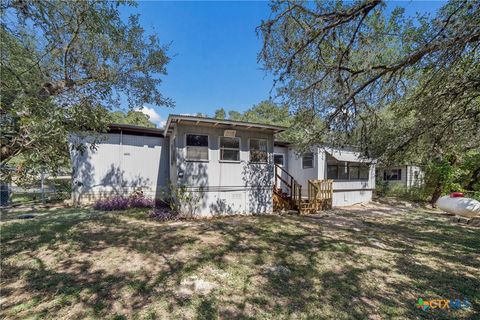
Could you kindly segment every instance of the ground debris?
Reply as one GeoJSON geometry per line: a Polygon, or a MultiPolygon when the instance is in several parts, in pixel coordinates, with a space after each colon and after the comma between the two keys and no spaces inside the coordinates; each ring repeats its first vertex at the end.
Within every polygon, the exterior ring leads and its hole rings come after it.
{"type": "Polygon", "coordinates": [[[208,294],[213,290],[219,286],[214,283],[198,278],[195,276],[191,276],[182,280],[180,286],[177,293],[181,296],[188,297],[196,294],[200,295],[204,295],[208,294]]]}

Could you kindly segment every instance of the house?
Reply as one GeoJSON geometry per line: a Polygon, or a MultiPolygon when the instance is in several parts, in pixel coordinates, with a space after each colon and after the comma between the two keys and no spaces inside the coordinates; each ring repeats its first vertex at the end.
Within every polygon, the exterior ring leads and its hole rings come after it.
{"type": "Polygon", "coordinates": [[[396,187],[404,187],[407,189],[414,187],[418,187],[423,185],[424,179],[424,172],[421,166],[415,165],[410,164],[408,165],[402,165],[383,167],[378,168],[376,175],[378,183],[385,184],[396,187]]]}
{"type": "MultiPolygon", "coordinates": [[[[268,213],[274,210],[274,192],[296,210],[314,194],[329,197],[330,205],[339,206],[370,201],[375,184],[374,179],[375,165],[373,161],[362,158],[357,152],[312,146],[311,152],[300,155],[293,146],[275,140],[275,135],[287,129],[278,126],[182,115],[170,115],[164,130],[127,125],[112,125],[104,140],[98,144],[96,150],[71,151],[73,167],[73,199],[77,202],[87,202],[114,195],[127,195],[140,188],[147,197],[164,197],[169,189],[182,189],[190,195],[195,205],[193,209],[197,215],[256,213],[268,213]],[[321,181],[329,179],[331,195],[325,190],[321,191],[315,181],[321,181]]],[[[90,144],[89,136],[70,135],[70,142],[90,144]]]]}

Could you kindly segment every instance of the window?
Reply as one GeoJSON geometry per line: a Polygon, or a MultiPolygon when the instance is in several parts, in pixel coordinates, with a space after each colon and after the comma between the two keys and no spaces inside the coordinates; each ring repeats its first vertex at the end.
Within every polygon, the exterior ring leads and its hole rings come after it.
{"type": "Polygon", "coordinates": [[[327,179],[338,179],[338,168],[337,164],[333,164],[335,165],[327,165],[327,179]]]}
{"type": "Polygon", "coordinates": [[[360,169],[360,164],[358,163],[349,163],[349,179],[352,180],[357,180],[359,179],[360,169]]]}
{"type": "Polygon", "coordinates": [[[274,163],[278,165],[283,166],[284,164],[284,155],[282,154],[274,154],[274,163]]]}
{"type": "Polygon", "coordinates": [[[186,147],[187,151],[186,158],[187,160],[196,161],[209,161],[208,152],[208,135],[186,134],[186,147]]]}
{"type": "Polygon", "coordinates": [[[240,138],[220,137],[220,160],[227,161],[240,161],[240,138]]]}
{"type": "Polygon", "coordinates": [[[348,162],[343,161],[339,161],[341,162],[338,162],[338,179],[344,180],[348,180],[349,179],[348,170],[348,162]]]}
{"type": "Polygon", "coordinates": [[[402,180],[402,178],[401,169],[391,169],[389,170],[384,170],[384,181],[395,181],[402,180]]]}
{"type": "Polygon", "coordinates": [[[352,162],[338,161],[334,158],[328,155],[327,160],[327,179],[342,180],[369,180],[369,165],[356,162],[352,162]]]}
{"type": "Polygon", "coordinates": [[[309,153],[305,153],[302,157],[302,167],[303,169],[312,168],[314,167],[314,154],[310,152],[309,153]]]}
{"type": "Polygon", "coordinates": [[[250,139],[250,161],[253,162],[262,163],[266,163],[268,159],[267,148],[267,140],[263,139],[250,139]]]}
{"type": "Polygon", "coordinates": [[[361,164],[360,167],[360,175],[359,179],[364,180],[368,180],[369,178],[369,166],[364,164],[361,164]]]}

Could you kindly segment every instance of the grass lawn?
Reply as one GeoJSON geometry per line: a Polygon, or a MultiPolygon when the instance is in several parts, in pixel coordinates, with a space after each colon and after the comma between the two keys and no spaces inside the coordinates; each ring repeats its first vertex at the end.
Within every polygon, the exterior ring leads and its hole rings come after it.
{"type": "Polygon", "coordinates": [[[28,220],[13,219],[18,213],[3,213],[1,224],[1,317],[14,319],[35,318],[82,318],[123,319],[181,318],[194,319],[230,318],[263,319],[301,318],[354,319],[409,319],[416,318],[437,319],[480,319],[480,230],[452,223],[439,214],[397,205],[376,204],[331,212],[327,215],[232,217],[213,220],[158,223],[147,219],[142,211],[105,213],[84,209],[64,209],[41,211],[41,216],[28,220]],[[471,309],[422,311],[415,307],[418,298],[429,299],[467,298],[472,305],[471,309]]]}

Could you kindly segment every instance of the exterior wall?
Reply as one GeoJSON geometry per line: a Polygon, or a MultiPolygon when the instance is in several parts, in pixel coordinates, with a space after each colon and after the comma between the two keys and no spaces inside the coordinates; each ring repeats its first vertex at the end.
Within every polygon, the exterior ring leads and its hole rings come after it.
{"type": "Polygon", "coordinates": [[[178,159],[177,154],[178,156],[177,142],[176,144],[177,136],[177,132],[176,127],[175,127],[172,133],[169,137],[169,155],[168,159],[169,163],[168,162],[169,170],[169,182],[174,186],[178,185],[177,184],[177,171],[178,159]],[[173,153],[172,155],[172,151],[173,149],[173,153]]]}
{"type": "Polygon", "coordinates": [[[308,196],[308,180],[315,180],[320,179],[318,174],[319,172],[319,157],[318,148],[314,148],[312,151],[314,154],[314,168],[302,168],[302,156],[298,154],[294,148],[289,148],[289,157],[288,155],[289,163],[288,170],[290,174],[294,177],[296,181],[302,185],[302,196],[308,196]]]}
{"type": "Polygon", "coordinates": [[[236,136],[240,138],[240,162],[225,162],[219,160],[219,137],[224,136],[224,129],[200,126],[192,126],[176,124],[177,169],[172,174],[172,179],[179,186],[186,186],[188,191],[193,193],[198,200],[197,214],[204,216],[226,214],[252,214],[272,212],[273,208],[272,200],[273,178],[273,134],[269,133],[243,130],[237,130],[236,136]],[[186,133],[199,134],[205,134],[209,136],[209,161],[186,161],[186,133]],[[251,138],[267,139],[268,164],[256,164],[250,163],[249,142],[251,138]]]}
{"type": "Polygon", "coordinates": [[[423,185],[424,179],[424,173],[421,167],[412,165],[408,165],[410,166],[406,166],[406,184],[407,188],[414,187],[418,187],[422,185],[423,185]]]}
{"type": "MultiPolygon", "coordinates": [[[[93,201],[100,198],[116,195],[127,195],[136,190],[141,189],[146,197],[159,197],[167,184],[168,176],[168,139],[157,137],[115,133],[105,134],[105,140],[98,144],[96,150],[89,150],[88,139],[82,141],[85,145],[85,152],[71,151],[73,170],[73,194],[74,200],[80,203],[93,201]]],[[[70,136],[70,142],[78,137],[70,136]]]]}
{"type": "Polygon", "coordinates": [[[369,202],[372,200],[373,192],[372,190],[356,190],[343,191],[334,189],[332,205],[336,207],[348,206],[360,203],[369,202]]]}

